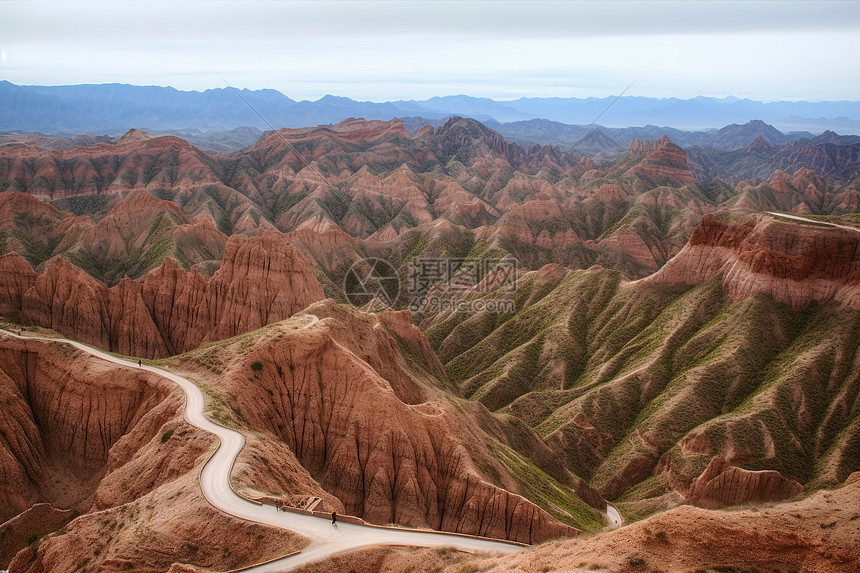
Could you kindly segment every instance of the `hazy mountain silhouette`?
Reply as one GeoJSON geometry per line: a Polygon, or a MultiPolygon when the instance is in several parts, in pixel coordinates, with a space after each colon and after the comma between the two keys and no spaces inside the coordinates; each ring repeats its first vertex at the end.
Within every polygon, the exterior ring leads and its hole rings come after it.
{"type": "Polygon", "coordinates": [[[204,129],[229,129],[245,126],[261,129],[311,126],[337,122],[350,117],[387,120],[397,117],[422,117],[433,120],[456,115],[487,121],[512,122],[539,118],[576,125],[588,125],[612,103],[611,109],[600,119],[603,126],[657,125],[696,130],[746,123],[757,118],[784,130],[806,130],[820,132],[829,129],[844,133],[860,133],[860,108],[860,101],[816,102],[758,102],[746,99],[697,97],[692,99],[623,97],[613,104],[614,98],[525,98],[503,102],[464,95],[437,97],[422,101],[363,102],[329,94],[316,101],[295,101],[275,90],[234,90],[228,87],[202,91],[182,91],[167,87],[115,84],[60,86],[21,86],[0,80],[0,130],[55,133],[93,132],[119,134],[133,128],[160,130],[193,128],[204,129]]]}

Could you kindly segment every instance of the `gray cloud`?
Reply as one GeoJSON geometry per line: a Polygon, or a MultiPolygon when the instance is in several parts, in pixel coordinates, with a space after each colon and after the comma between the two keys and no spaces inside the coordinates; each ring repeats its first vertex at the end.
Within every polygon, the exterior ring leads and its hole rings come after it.
{"type": "Polygon", "coordinates": [[[183,89],[223,88],[225,79],[242,88],[274,87],[296,98],[315,98],[327,93],[380,100],[463,93],[488,97],[604,95],[615,93],[638,76],[635,93],[662,96],[735,95],[766,99],[856,99],[860,81],[845,67],[860,47],[860,2],[744,2],[722,1],[662,2],[517,2],[491,1],[453,2],[173,2],[136,3],[56,2],[3,2],[0,26],[0,77],[18,83],[44,84],[117,82],[168,85],[183,89]]]}
{"type": "Polygon", "coordinates": [[[402,2],[382,1],[244,2],[160,1],[141,3],[103,2],[4,2],[4,37],[74,38],[96,42],[101,38],[146,39],[157,41],[164,36],[229,40],[257,38],[286,39],[298,37],[359,37],[423,33],[521,38],[540,37],[591,37],[595,36],[772,31],[856,29],[860,23],[860,3],[852,1],[626,1],[412,1],[402,2]]]}

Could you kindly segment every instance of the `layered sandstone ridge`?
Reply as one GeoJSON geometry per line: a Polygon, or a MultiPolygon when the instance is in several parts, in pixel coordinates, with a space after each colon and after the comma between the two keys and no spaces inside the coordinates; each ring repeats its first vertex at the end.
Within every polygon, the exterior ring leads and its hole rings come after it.
{"type": "Polygon", "coordinates": [[[665,135],[656,140],[647,141],[631,140],[627,150],[628,155],[641,160],[626,172],[625,176],[636,175],[658,184],[685,185],[696,185],[695,178],[688,165],[686,152],[665,135]]]}
{"type": "Polygon", "coordinates": [[[209,182],[218,182],[218,168],[214,169],[209,156],[181,139],[172,136],[152,137],[145,133],[135,130],[115,144],[103,143],[68,149],[41,150],[26,144],[3,148],[4,160],[0,166],[0,179],[10,182],[9,189],[24,191],[40,199],[52,200],[79,195],[113,194],[141,187],[160,188],[171,187],[182,181],[178,173],[195,173],[198,180],[209,182]]]}
{"type": "MultiPolygon", "coordinates": [[[[174,137],[150,138],[136,132],[116,143],[57,150],[5,146],[0,152],[0,211],[6,194],[16,214],[7,222],[0,212],[0,251],[17,251],[35,268],[59,254],[112,287],[125,275],[137,279],[158,265],[166,255],[177,259],[185,270],[198,265],[205,274],[216,266],[228,235],[254,235],[259,228],[294,233],[339,231],[357,240],[360,247],[399,266],[407,254],[431,259],[444,254],[457,257],[491,248],[504,250],[532,270],[551,262],[582,269],[598,263],[619,268],[632,277],[646,277],[679,251],[702,214],[715,209],[690,173],[684,151],[665,137],[652,142],[634,142],[623,157],[609,164],[596,164],[574,151],[535,146],[523,149],[473,119],[452,118],[443,125],[410,134],[399,119],[386,122],[350,119],[334,125],[265,133],[251,149],[228,156],[206,153],[174,137]],[[42,208],[25,206],[18,195],[42,200],[42,208]]],[[[325,269],[333,283],[341,282],[342,270],[325,269]]]]}
{"type": "Polygon", "coordinates": [[[261,231],[256,237],[233,236],[228,241],[220,269],[210,278],[193,269],[187,273],[173,258],[165,258],[162,265],[139,280],[124,279],[110,288],[61,257],[52,260],[40,274],[35,273],[19,255],[10,253],[0,257],[0,312],[18,311],[24,323],[53,329],[71,338],[123,354],[155,358],[180,353],[210,341],[226,338],[284,319],[313,302],[324,298],[322,287],[297,250],[286,242],[281,233],[261,231]]]}
{"type": "Polygon", "coordinates": [[[770,216],[759,216],[741,224],[732,224],[714,216],[706,217],[695,230],[687,245],[656,274],[637,282],[669,286],[682,284],[695,285],[721,273],[724,291],[735,301],[761,294],[766,294],[795,308],[801,308],[814,301],[821,303],[832,300],[853,309],[860,309],[860,233],[846,229],[824,228],[780,221],[770,216]]]}
{"type": "Polygon", "coordinates": [[[692,482],[686,496],[687,501],[699,507],[714,509],[731,506],[777,502],[803,494],[803,486],[796,481],[786,478],[776,471],[750,471],[730,465],[722,456],[715,456],[704,472],[692,482]]]}

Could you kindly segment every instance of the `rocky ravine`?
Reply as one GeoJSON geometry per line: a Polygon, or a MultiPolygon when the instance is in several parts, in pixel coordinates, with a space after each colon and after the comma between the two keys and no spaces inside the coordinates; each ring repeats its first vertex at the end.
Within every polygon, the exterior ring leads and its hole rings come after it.
{"type": "Polygon", "coordinates": [[[124,279],[114,287],[109,288],[63,258],[53,259],[41,273],[35,273],[19,255],[10,252],[0,258],[0,313],[17,312],[23,323],[51,328],[71,338],[123,354],[153,358],[177,354],[211,341],[230,337],[288,317],[313,302],[324,298],[322,288],[298,251],[286,242],[280,233],[262,231],[255,237],[233,236],[227,243],[220,269],[210,278],[194,270],[186,273],[172,258],[166,258],[160,267],[138,280],[124,279]]]}
{"type": "MultiPolygon", "coordinates": [[[[0,349],[0,378],[3,382],[4,407],[0,411],[0,424],[3,428],[4,485],[0,519],[6,520],[40,501],[85,511],[97,502],[96,489],[110,467],[131,461],[136,452],[128,450],[127,442],[147,443],[154,437],[158,429],[174,417],[181,403],[181,395],[157,378],[134,372],[118,377],[114,368],[89,360],[66,348],[53,348],[41,342],[11,340],[4,335],[0,349]]],[[[151,473],[154,479],[170,479],[170,471],[159,472],[158,464],[154,464],[151,473]]]]}
{"type": "Polygon", "coordinates": [[[211,438],[183,422],[181,391],[161,378],[137,369],[111,365],[65,345],[33,340],[21,340],[0,334],[0,476],[0,566],[16,572],[129,570],[164,573],[176,560],[206,566],[216,563],[227,568],[250,564],[256,559],[275,556],[301,545],[301,540],[272,529],[235,520],[212,509],[200,494],[197,480],[200,464],[215,445],[211,438]],[[263,540],[277,548],[274,555],[259,543],[263,540]]]}

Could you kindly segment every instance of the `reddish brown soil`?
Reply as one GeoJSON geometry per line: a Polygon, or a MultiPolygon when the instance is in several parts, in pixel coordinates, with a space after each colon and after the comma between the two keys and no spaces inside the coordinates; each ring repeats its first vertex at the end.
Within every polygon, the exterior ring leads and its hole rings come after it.
{"type": "Polygon", "coordinates": [[[0,341],[0,469],[0,505],[3,520],[14,518],[1,526],[3,568],[18,551],[9,571],[37,573],[53,571],[166,571],[174,561],[227,569],[282,555],[302,546],[300,536],[230,518],[211,508],[199,492],[198,475],[204,461],[216,445],[211,436],[183,422],[181,390],[156,375],[133,368],[114,366],[66,345],[1,336],[0,341]]]}
{"type": "Polygon", "coordinates": [[[235,475],[245,487],[291,496],[300,494],[317,495],[317,488],[304,492],[284,478],[273,478],[272,464],[297,466],[291,455],[335,500],[321,495],[334,507],[374,523],[424,527],[532,543],[579,533],[518,494],[518,485],[485,446],[491,438],[478,422],[478,411],[466,412],[436,385],[445,374],[424,335],[410,322],[408,313],[366,314],[347,310],[328,300],[311,306],[295,318],[207,350],[201,350],[175,360],[192,377],[208,377],[230,406],[220,414],[266,435],[266,441],[275,441],[258,456],[244,453],[235,475]],[[309,315],[322,319],[307,329],[309,315]]]}
{"type": "Polygon", "coordinates": [[[814,301],[819,303],[834,300],[850,308],[860,309],[860,233],[843,229],[818,227],[777,220],[770,216],[760,216],[741,224],[732,224],[715,217],[706,217],[697,228],[682,251],[659,271],[641,282],[660,285],[697,284],[713,276],[721,275],[725,292],[735,301],[766,293],[778,301],[800,308],[814,301]]]}
{"type": "Polygon", "coordinates": [[[380,548],[337,557],[316,565],[304,567],[301,573],[313,573],[336,570],[363,573],[436,571],[440,573],[458,573],[464,571],[537,573],[553,571],[574,572],[636,573],[641,572],[688,573],[694,571],[747,571],[829,573],[856,573],[860,567],[860,475],[855,473],[841,489],[821,491],[804,500],[755,509],[716,511],[684,506],[617,530],[571,540],[548,543],[509,557],[470,556],[451,551],[380,548]]]}

